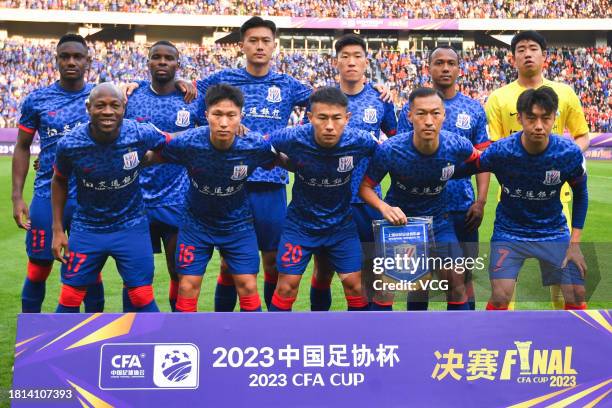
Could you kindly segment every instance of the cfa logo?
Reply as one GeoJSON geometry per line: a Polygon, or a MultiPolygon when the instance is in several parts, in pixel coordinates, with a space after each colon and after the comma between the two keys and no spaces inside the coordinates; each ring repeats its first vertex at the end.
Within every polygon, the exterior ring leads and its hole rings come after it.
{"type": "MultiPolygon", "coordinates": [[[[111,360],[111,364],[114,368],[118,368],[122,369],[127,368],[127,369],[136,368],[142,368],[142,363],[141,365],[140,359],[138,355],[114,355],[111,360]]],[[[141,354],[141,357],[144,357],[144,354],[141,354]]]]}
{"type": "Polygon", "coordinates": [[[196,345],[189,343],[108,343],[102,345],[100,351],[99,388],[103,390],[139,390],[162,389],[197,389],[199,385],[200,352],[196,345]]]}
{"type": "Polygon", "coordinates": [[[199,351],[193,344],[169,344],[167,345],[156,345],[154,348],[154,360],[153,381],[156,386],[162,388],[198,388],[199,356],[199,351]]]}

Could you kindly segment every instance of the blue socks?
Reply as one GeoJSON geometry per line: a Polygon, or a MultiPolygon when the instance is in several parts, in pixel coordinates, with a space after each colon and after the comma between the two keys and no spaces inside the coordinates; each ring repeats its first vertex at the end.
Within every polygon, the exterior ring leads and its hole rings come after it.
{"type": "Polygon", "coordinates": [[[23,287],[22,292],[22,313],[40,313],[46,290],[46,281],[38,282],[34,282],[26,277],[23,287]]]}
{"type": "Polygon", "coordinates": [[[383,305],[375,302],[371,302],[370,305],[370,311],[392,311],[392,304],[387,305],[383,305]]]}
{"type": "Polygon", "coordinates": [[[448,302],[447,305],[447,309],[448,311],[457,310],[470,310],[470,305],[467,301],[465,302],[448,302]]]}
{"type": "Polygon", "coordinates": [[[85,311],[87,313],[99,313],[103,312],[105,303],[104,292],[104,287],[102,281],[90,285],[87,289],[87,293],[84,299],[85,311]]]}

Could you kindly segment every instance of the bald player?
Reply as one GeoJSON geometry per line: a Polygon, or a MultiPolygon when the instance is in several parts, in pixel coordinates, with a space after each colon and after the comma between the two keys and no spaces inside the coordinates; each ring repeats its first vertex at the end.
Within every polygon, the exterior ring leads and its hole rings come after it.
{"type": "Polygon", "coordinates": [[[112,83],[103,83],[93,89],[86,104],[89,121],[76,127],[69,135],[58,142],[51,188],[53,219],[53,238],[52,249],[54,257],[61,262],[62,288],[56,313],[77,313],[88,287],[96,282],[98,274],[109,256],[114,258],[135,312],[150,312],[159,311],[153,296],[152,284],[154,267],[151,242],[148,238],[149,230],[139,179],[147,151],[162,148],[168,136],[150,124],[140,124],[135,121],[123,119],[125,111],[125,100],[121,91],[112,83]],[[73,174],[76,180],[76,193],[77,207],[73,218],[70,239],[65,234],[62,221],[68,196],[68,180],[73,174]]]}

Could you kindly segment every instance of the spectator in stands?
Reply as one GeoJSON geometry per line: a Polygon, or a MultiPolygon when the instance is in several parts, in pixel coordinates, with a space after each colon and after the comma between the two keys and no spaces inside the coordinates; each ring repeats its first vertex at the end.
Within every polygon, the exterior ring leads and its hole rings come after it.
{"type": "Polygon", "coordinates": [[[32,9],[58,9],[62,10],[192,14],[213,15],[257,15],[307,17],[367,18],[453,19],[462,18],[496,18],[500,19],[521,18],[611,18],[612,8],[606,5],[607,1],[595,0],[518,0],[514,1],[504,0],[415,0],[391,0],[383,2],[371,0],[286,0],[282,1],[268,0],[107,0],[100,1],[88,0],[83,1],[69,0],[0,0],[0,7],[32,9]]]}
{"type": "MultiPolygon", "coordinates": [[[[549,49],[545,77],[572,85],[581,99],[587,121],[592,132],[612,132],[612,94],[612,47],[594,48],[567,48],[549,49]]],[[[52,41],[36,40],[10,39],[0,41],[0,115],[3,119],[0,127],[16,127],[19,114],[19,107],[23,97],[36,88],[48,85],[55,80],[53,53],[55,45],[52,41]]],[[[491,91],[514,80],[516,75],[506,49],[478,47],[462,53],[460,62],[461,72],[458,82],[460,92],[484,102],[491,91]]],[[[429,72],[423,56],[428,54],[409,50],[399,51],[384,49],[369,55],[372,69],[393,92],[395,105],[399,108],[404,104],[410,91],[416,87],[428,85],[430,80],[429,72]]],[[[147,45],[130,42],[113,41],[91,43],[93,59],[89,80],[93,82],[109,81],[124,82],[134,79],[146,77],[147,45]]],[[[201,75],[207,75],[224,67],[238,67],[245,63],[237,45],[212,45],[178,44],[182,57],[183,75],[191,79],[199,79],[201,75]]],[[[330,55],[303,51],[280,51],[276,57],[274,70],[286,73],[317,87],[336,84],[335,72],[330,55]]],[[[44,4],[51,4],[58,0],[49,0],[44,4]]],[[[297,112],[293,121],[300,121],[297,112]]],[[[268,0],[262,0],[261,4],[269,4],[268,0]]]]}

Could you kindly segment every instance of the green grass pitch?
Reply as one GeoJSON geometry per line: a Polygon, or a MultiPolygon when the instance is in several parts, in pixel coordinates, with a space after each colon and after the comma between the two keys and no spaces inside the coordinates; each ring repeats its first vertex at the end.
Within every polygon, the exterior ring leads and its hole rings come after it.
{"type": "MultiPolygon", "coordinates": [[[[0,390],[7,390],[11,383],[16,324],[16,317],[21,308],[20,293],[25,273],[26,259],[24,247],[24,232],[16,227],[12,218],[11,187],[11,157],[0,157],[0,197],[4,197],[0,202],[0,294],[0,390]]],[[[609,308],[612,304],[609,300],[612,287],[607,269],[608,261],[612,261],[612,163],[592,161],[588,162],[590,198],[589,211],[583,241],[596,243],[591,250],[597,253],[600,281],[589,304],[590,308],[609,308]]],[[[109,261],[103,271],[106,295],[106,312],[121,312],[121,283],[113,261],[109,261]]],[[[219,267],[219,257],[215,255],[208,267],[199,304],[199,311],[211,311],[215,283],[219,267]]],[[[155,296],[162,311],[170,311],[167,300],[168,278],[163,255],[156,255],[155,296]]],[[[531,288],[540,292],[540,299],[546,299],[545,293],[540,284],[535,262],[528,263],[521,275],[518,291],[519,295],[530,292],[531,288]]],[[[487,242],[492,234],[497,187],[496,181],[492,178],[486,213],[480,232],[481,241],[487,242]]],[[[46,298],[43,308],[44,313],[54,311],[58,299],[59,273],[57,263],[48,281],[46,298]]],[[[482,309],[489,295],[489,284],[486,271],[475,274],[477,308],[482,309]]],[[[310,267],[305,275],[294,310],[309,310],[309,286],[311,271],[310,267]]],[[[345,302],[339,280],[334,279],[332,310],[344,310],[345,302]]],[[[537,302],[525,301],[518,304],[518,309],[547,309],[551,306],[545,301],[537,302]]],[[[31,200],[33,172],[30,173],[25,191],[26,201],[31,200]]],[[[431,309],[444,309],[446,304],[432,304],[431,309]]],[[[406,305],[400,303],[395,308],[401,311],[406,305]]],[[[260,273],[260,290],[263,277],[260,273]]],[[[386,179],[383,188],[389,186],[386,179]]]]}

